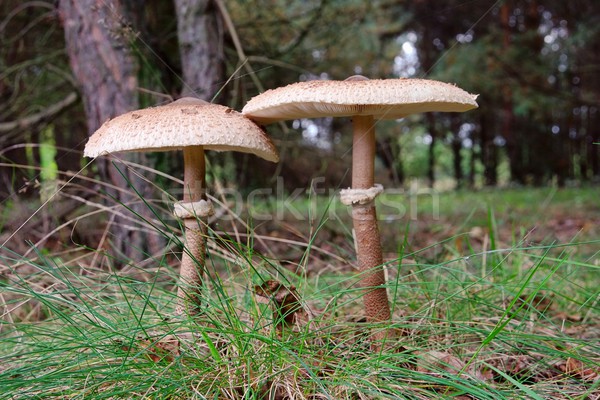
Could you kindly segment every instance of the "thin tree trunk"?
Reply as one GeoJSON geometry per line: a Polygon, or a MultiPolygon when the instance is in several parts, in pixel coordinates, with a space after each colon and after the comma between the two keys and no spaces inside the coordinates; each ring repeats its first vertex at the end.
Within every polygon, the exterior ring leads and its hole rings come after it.
{"type": "Polygon", "coordinates": [[[402,165],[400,159],[400,151],[394,151],[394,146],[397,145],[391,137],[388,137],[377,140],[377,154],[387,171],[389,179],[392,181],[394,186],[397,187],[403,183],[403,176],[402,165]]]}
{"type": "Polygon", "coordinates": [[[462,188],[464,183],[462,167],[462,141],[459,136],[460,124],[460,119],[456,116],[451,116],[452,143],[453,161],[454,176],[456,183],[456,188],[462,188]]]}
{"type": "Polygon", "coordinates": [[[488,186],[492,187],[497,185],[497,170],[498,158],[497,154],[498,150],[489,131],[489,126],[487,123],[488,119],[483,112],[481,113],[480,122],[481,152],[481,161],[484,168],[483,175],[484,186],[488,186]]]}
{"type": "MultiPolygon", "coordinates": [[[[514,115],[513,111],[512,90],[508,84],[502,87],[502,116],[501,121],[502,135],[506,141],[506,146],[511,175],[511,180],[524,184],[525,180],[523,168],[522,155],[517,139],[514,133],[514,115]]],[[[500,7],[500,24],[503,31],[503,49],[506,53],[511,45],[511,34],[509,21],[511,12],[510,3],[508,0],[500,7]]]]}
{"type": "MultiPolygon", "coordinates": [[[[587,120],[587,128],[588,132],[593,132],[589,137],[588,157],[592,173],[592,179],[596,180],[600,178],[600,131],[597,129],[593,129],[593,126],[598,126],[593,124],[592,117],[588,115],[587,120]]],[[[597,120],[599,118],[594,118],[597,120]]]]}
{"type": "MultiPolygon", "coordinates": [[[[471,138],[472,142],[470,150],[469,166],[468,173],[468,186],[471,190],[475,188],[476,176],[476,159],[480,156],[481,150],[481,140],[480,142],[480,147],[479,155],[477,151],[476,152],[477,146],[477,142],[476,131],[472,133],[471,138]]],[[[476,129],[478,130],[481,128],[479,127],[476,129]]]]}
{"type": "Polygon", "coordinates": [[[433,113],[427,113],[427,127],[431,137],[431,143],[429,144],[428,155],[428,169],[427,173],[430,187],[433,188],[435,184],[435,147],[437,134],[436,129],[435,122],[435,118],[433,113]]]}

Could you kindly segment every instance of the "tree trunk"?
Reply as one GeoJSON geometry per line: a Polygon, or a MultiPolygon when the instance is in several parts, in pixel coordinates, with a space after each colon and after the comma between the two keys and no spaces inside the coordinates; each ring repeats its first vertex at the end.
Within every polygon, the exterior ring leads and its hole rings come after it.
{"type": "Polygon", "coordinates": [[[476,174],[476,160],[478,156],[474,142],[470,149],[469,163],[467,181],[468,187],[469,189],[473,189],[475,188],[476,174]]]}
{"type": "MultiPolygon", "coordinates": [[[[511,180],[515,181],[521,184],[525,184],[525,178],[523,169],[522,152],[514,131],[514,126],[513,99],[512,88],[507,84],[502,87],[502,106],[501,123],[502,135],[506,141],[506,148],[508,157],[511,176],[511,180]]],[[[507,53],[511,45],[511,39],[510,16],[512,11],[508,0],[500,7],[500,23],[503,34],[503,51],[507,53]]]]}
{"type": "Polygon", "coordinates": [[[477,126],[476,130],[472,131],[471,137],[472,143],[470,150],[469,164],[468,175],[468,185],[469,189],[475,189],[476,185],[476,177],[477,159],[481,160],[481,143],[482,145],[481,137],[481,126],[477,126]],[[479,148],[479,151],[476,149],[479,148]]]}
{"type": "Polygon", "coordinates": [[[590,122],[592,118],[588,115],[588,132],[594,132],[588,136],[589,140],[588,154],[587,156],[589,160],[592,175],[592,179],[596,180],[600,179],[600,131],[596,129],[591,128],[598,125],[594,125],[590,122]]]}
{"type": "MultiPolygon", "coordinates": [[[[86,114],[88,134],[95,132],[105,121],[138,107],[137,92],[137,74],[138,66],[130,48],[130,42],[134,36],[125,13],[123,3],[119,0],[60,0],[58,6],[64,29],[67,50],[72,70],[80,90],[86,114]]],[[[117,215],[110,229],[113,236],[114,250],[125,257],[124,263],[146,258],[145,253],[156,240],[157,236],[151,234],[146,239],[140,230],[131,230],[132,222],[117,215]]],[[[148,185],[120,163],[116,168],[110,160],[100,159],[95,161],[103,181],[121,188],[125,188],[130,185],[143,192],[148,185]]],[[[151,213],[138,196],[130,190],[123,191],[113,190],[103,186],[102,190],[116,199],[110,203],[122,203],[143,217],[150,217],[151,213]]],[[[119,156],[128,161],[149,165],[146,158],[141,152],[119,156]]],[[[139,218],[123,207],[119,212],[133,218],[139,218]]]]}
{"type": "Polygon", "coordinates": [[[483,113],[481,113],[480,122],[481,152],[481,159],[484,169],[483,173],[484,186],[492,187],[497,185],[497,165],[498,163],[497,148],[489,131],[488,130],[489,126],[487,123],[487,119],[483,113]]]}
{"type": "Polygon", "coordinates": [[[67,50],[69,54],[71,67],[83,94],[83,100],[87,116],[89,133],[93,133],[108,119],[129,111],[137,106],[136,82],[137,64],[130,51],[128,35],[132,34],[127,26],[122,3],[118,0],[105,1],[101,0],[59,0],[59,11],[64,27],[67,50]]]}
{"type": "Polygon", "coordinates": [[[462,155],[461,151],[462,149],[462,141],[459,135],[460,125],[460,119],[456,116],[451,116],[452,143],[453,161],[454,176],[456,183],[456,188],[462,188],[463,186],[462,155]]]}
{"type": "Polygon", "coordinates": [[[210,102],[219,92],[223,83],[224,65],[223,32],[214,0],[175,0],[180,54],[182,66],[184,83],[182,92],[182,96],[193,96],[210,102]]]}
{"type": "Polygon", "coordinates": [[[396,142],[389,137],[386,137],[381,139],[377,140],[377,154],[387,171],[389,179],[392,181],[394,186],[397,187],[402,185],[404,179],[401,160],[400,162],[400,151],[394,151],[394,146],[398,146],[396,142]]]}
{"type": "Polygon", "coordinates": [[[428,169],[427,174],[430,187],[433,188],[435,183],[435,148],[437,132],[436,131],[435,118],[433,113],[427,113],[426,117],[427,121],[427,129],[431,137],[431,140],[428,151],[428,169]]]}

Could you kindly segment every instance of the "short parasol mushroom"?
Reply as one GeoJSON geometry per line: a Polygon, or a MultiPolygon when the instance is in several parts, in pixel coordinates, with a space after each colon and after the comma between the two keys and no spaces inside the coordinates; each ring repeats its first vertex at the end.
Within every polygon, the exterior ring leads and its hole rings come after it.
{"type": "MultiPolygon", "coordinates": [[[[387,79],[373,80],[360,76],[354,76],[342,81],[310,81],[297,83],[267,91],[251,99],[241,112],[258,123],[265,124],[292,119],[326,117],[352,117],[353,127],[352,188],[341,191],[341,201],[347,205],[351,205],[358,263],[361,274],[361,286],[364,290],[365,314],[369,322],[384,322],[392,319],[385,284],[382,253],[377,221],[374,199],[383,190],[382,186],[374,183],[375,133],[376,121],[382,119],[399,119],[411,114],[434,111],[463,112],[477,107],[476,97],[453,85],[437,81],[420,79],[387,79]]],[[[380,340],[390,336],[390,332],[382,331],[374,335],[373,339],[380,340]]]]}
{"type": "Polygon", "coordinates": [[[205,241],[207,230],[207,219],[214,211],[205,194],[205,161],[204,150],[229,151],[236,151],[254,154],[269,161],[277,162],[279,157],[274,145],[261,128],[238,112],[224,106],[208,103],[202,100],[187,97],[165,105],[128,112],[104,123],[90,138],[84,149],[84,155],[90,157],[125,151],[156,151],[183,150],[184,162],[184,190],[183,201],[175,204],[174,211],[175,216],[184,220],[186,244],[182,257],[178,295],[177,313],[181,315],[187,307],[191,313],[196,310],[199,304],[198,296],[204,271],[205,241]]]}

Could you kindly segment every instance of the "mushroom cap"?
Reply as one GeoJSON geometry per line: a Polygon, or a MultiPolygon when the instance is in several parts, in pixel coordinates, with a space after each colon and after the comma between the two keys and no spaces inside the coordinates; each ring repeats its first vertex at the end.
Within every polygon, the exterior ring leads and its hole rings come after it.
{"type": "Polygon", "coordinates": [[[472,95],[454,85],[433,80],[417,79],[358,79],[354,77],[344,81],[325,81],[319,80],[295,83],[287,86],[269,90],[251,99],[242,110],[242,114],[260,123],[265,124],[291,119],[323,117],[362,116],[372,116],[378,119],[399,119],[411,114],[431,111],[462,112],[478,107],[476,101],[477,95],[472,95]]]}
{"type": "Polygon", "coordinates": [[[90,138],[84,149],[84,156],[94,157],[114,152],[127,151],[164,151],[181,149],[188,146],[202,146],[206,149],[220,151],[236,151],[254,154],[269,161],[277,162],[279,158],[276,148],[262,129],[252,121],[233,109],[223,106],[209,103],[193,98],[183,98],[169,104],[128,112],[104,123],[90,138]]]}

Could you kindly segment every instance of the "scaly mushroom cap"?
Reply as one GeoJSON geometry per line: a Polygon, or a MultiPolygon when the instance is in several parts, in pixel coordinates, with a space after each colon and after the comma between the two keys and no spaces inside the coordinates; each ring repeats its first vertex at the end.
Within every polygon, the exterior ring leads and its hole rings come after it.
{"type": "Polygon", "coordinates": [[[220,151],[236,151],[254,154],[269,161],[277,162],[279,158],[277,151],[271,141],[260,127],[236,111],[224,106],[207,103],[199,99],[191,98],[184,98],[165,105],[128,112],[104,123],[90,138],[84,149],[84,156],[93,157],[113,152],[128,151],[163,151],[181,149],[188,146],[202,146],[206,149],[220,151]]]}
{"type": "Polygon", "coordinates": [[[266,124],[284,120],[304,118],[355,116],[372,116],[377,119],[396,119],[405,117],[411,114],[433,111],[454,112],[463,112],[477,107],[476,99],[477,95],[470,94],[454,85],[432,80],[416,79],[349,79],[344,81],[314,81],[300,82],[267,91],[251,99],[242,110],[242,114],[262,124],[266,124]]]}

